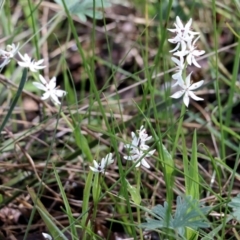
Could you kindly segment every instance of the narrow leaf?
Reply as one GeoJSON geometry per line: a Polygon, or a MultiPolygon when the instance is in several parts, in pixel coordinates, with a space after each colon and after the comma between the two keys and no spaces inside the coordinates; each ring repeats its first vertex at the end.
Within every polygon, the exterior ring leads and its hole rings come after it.
{"type": "Polygon", "coordinates": [[[16,94],[8,111],[7,114],[4,119],[0,127],[0,133],[1,133],[7,122],[8,122],[14,108],[17,103],[18,100],[21,95],[23,89],[26,81],[27,79],[27,69],[26,67],[23,71],[22,77],[20,82],[19,87],[16,94]]]}
{"type": "Polygon", "coordinates": [[[31,197],[32,201],[36,204],[36,208],[41,216],[48,229],[49,232],[53,238],[55,240],[59,239],[64,240],[68,240],[64,234],[61,231],[55,224],[52,220],[50,215],[44,206],[41,202],[37,197],[36,193],[35,193],[33,188],[28,188],[27,186],[27,189],[31,197]]]}

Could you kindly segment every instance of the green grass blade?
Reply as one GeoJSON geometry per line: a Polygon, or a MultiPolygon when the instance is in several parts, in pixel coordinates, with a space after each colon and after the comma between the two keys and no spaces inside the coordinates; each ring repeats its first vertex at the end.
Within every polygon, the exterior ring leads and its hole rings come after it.
{"type": "Polygon", "coordinates": [[[36,204],[36,208],[41,216],[43,220],[47,227],[50,234],[53,238],[55,240],[59,239],[64,240],[68,240],[67,238],[56,225],[52,220],[50,215],[40,200],[38,199],[36,194],[32,188],[27,188],[30,195],[32,199],[32,201],[36,204]]]}
{"type": "Polygon", "coordinates": [[[19,98],[20,97],[24,87],[25,83],[27,79],[27,71],[26,67],[23,71],[22,77],[20,82],[19,87],[15,96],[10,107],[8,112],[3,121],[0,127],[0,133],[1,133],[6,124],[9,120],[13,110],[16,105],[19,98]]]}
{"type": "Polygon", "coordinates": [[[57,171],[56,170],[54,163],[52,163],[56,180],[57,180],[58,186],[60,190],[61,194],[64,204],[69,221],[69,225],[70,225],[72,239],[75,240],[73,239],[77,240],[78,238],[77,229],[76,231],[75,223],[71,209],[71,208],[68,201],[66,194],[61,181],[57,171]]]}

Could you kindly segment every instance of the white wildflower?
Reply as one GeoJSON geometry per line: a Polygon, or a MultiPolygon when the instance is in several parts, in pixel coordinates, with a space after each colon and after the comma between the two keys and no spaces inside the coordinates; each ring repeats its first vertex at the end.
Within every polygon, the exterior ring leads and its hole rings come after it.
{"type": "Polygon", "coordinates": [[[93,172],[100,173],[104,173],[106,169],[106,167],[114,162],[114,159],[112,157],[112,153],[108,153],[110,154],[107,154],[105,158],[102,158],[101,162],[99,163],[98,164],[96,160],[93,160],[93,168],[91,165],[90,168],[93,172]]]}
{"type": "Polygon", "coordinates": [[[198,35],[200,33],[198,32],[191,31],[192,18],[191,17],[185,26],[184,26],[182,22],[179,17],[178,15],[176,18],[176,22],[174,24],[176,28],[174,29],[168,29],[169,31],[174,33],[182,38],[182,39],[186,41],[187,40],[194,37],[194,35],[198,35]]]}
{"type": "Polygon", "coordinates": [[[181,50],[183,51],[179,51],[173,54],[176,56],[180,56],[178,57],[186,56],[186,60],[189,65],[195,65],[197,67],[201,68],[201,67],[197,62],[195,58],[196,57],[198,57],[204,54],[206,52],[203,50],[197,50],[195,44],[197,40],[198,40],[200,36],[199,35],[192,43],[192,40],[189,40],[187,43],[187,49],[185,45],[183,49],[181,50]]]}
{"type": "Polygon", "coordinates": [[[56,77],[53,77],[49,82],[49,83],[46,81],[42,75],[39,75],[40,80],[42,83],[37,82],[33,82],[34,86],[35,86],[39,89],[45,91],[45,92],[41,98],[42,100],[46,100],[46,99],[50,98],[54,104],[56,104],[60,105],[61,103],[58,98],[61,97],[65,96],[67,93],[66,91],[62,90],[56,88],[56,77]]]}
{"type": "Polygon", "coordinates": [[[183,24],[178,16],[176,17],[176,21],[174,24],[176,28],[174,29],[167,29],[171,32],[175,33],[176,35],[174,38],[170,39],[168,39],[168,41],[174,44],[177,44],[177,46],[172,50],[169,52],[173,52],[179,49],[180,46],[183,47],[184,43],[192,39],[193,39],[194,35],[200,34],[197,32],[191,31],[190,28],[191,30],[192,19],[189,20],[185,26],[183,24]]]}
{"type": "Polygon", "coordinates": [[[138,136],[134,133],[133,132],[131,133],[132,137],[132,142],[133,143],[124,145],[125,148],[129,150],[129,156],[124,156],[124,159],[136,162],[136,167],[138,167],[141,165],[142,165],[147,168],[150,168],[150,166],[146,160],[145,158],[148,157],[152,156],[154,154],[155,150],[148,151],[149,147],[150,148],[145,142],[151,139],[152,137],[153,136],[148,136],[144,127],[142,125],[140,129],[138,132],[138,136]]]}
{"type": "Polygon", "coordinates": [[[7,45],[6,50],[4,50],[0,49],[0,59],[3,59],[3,61],[0,65],[0,68],[2,68],[8,64],[18,51],[19,45],[18,43],[17,47],[14,43],[10,45],[7,45]]]}
{"type": "Polygon", "coordinates": [[[42,69],[46,67],[47,66],[41,66],[41,65],[44,61],[44,59],[38,60],[39,61],[31,60],[31,58],[27,55],[29,54],[24,54],[24,57],[19,51],[18,53],[19,55],[22,60],[23,61],[18,61],[18,63],[21,67],[28,68],[29,68],[29,70],[33,72],[37,72],[37,71],[42,69]]]}
{"type": "Polygon", "coordinates": [[[195,95],[193,91],[202,86],[204,82],[204,80],[202,80],[196,83],[191,84],[191,80],[190,80],[192,72],[187,76],[187,77],[184,83],[183,79],[179,80],[178,81],[179,86],[183,89],[173,94],[171,97],[176,99],[182,97],[184,94],[183,101],[187,108],[188,107],[190,99],[189,99],[190,97],[195,100],[197,101],[201,100],[205,100],[202,98],[200,98],[195,95]]]}
{"type": "Polygon", "coordinates": [[[195,58],[196,57],[198,57],[204,54],[206,52],[203,50],[197,50],[195,46],[196,41],[200,38],[200,36],[196,38],[193,42],[193,43],[190,41],[188,41],[188,48],[187,57],[186,59],[189,65],[193,64],[194,65],[197,67],[201,68],[201,67],[197,62],[195,58]]]}

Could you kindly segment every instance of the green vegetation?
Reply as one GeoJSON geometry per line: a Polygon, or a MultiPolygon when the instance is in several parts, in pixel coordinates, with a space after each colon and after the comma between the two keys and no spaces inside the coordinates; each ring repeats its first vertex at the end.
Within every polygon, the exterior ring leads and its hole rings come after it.
{"type": "Polygon", "coordinates": [[[44,231],[46,239],[110,239],[190,239],[240,239],[239,228],[239,184],[240,126],[239,122],[240,94],[239,62],[240,52],[240,4],[238,0],[200,1],[167,0],[163,1],[136,0],[132,1],[100,0],[63,0],[47,1],[1,1],[0,90],[0,227],[0,239],[40,240],[44,231]],[[178,43],[180,48],[171,52],[178,43]]]}

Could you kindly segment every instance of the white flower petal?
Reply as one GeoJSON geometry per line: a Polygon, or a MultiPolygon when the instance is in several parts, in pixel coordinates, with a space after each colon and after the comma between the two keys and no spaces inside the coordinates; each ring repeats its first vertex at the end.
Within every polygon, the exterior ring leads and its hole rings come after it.
{"type": "Polygon", "coordinates": [[[184,28],[183,24],[180,19],[178,15],[176,18],[176,23],[178,27],[182,29],[183,28],[184,28]]]}
{"type": "Polygon", "coordinates": [[[181,97],[182,97],[182,95],[186,92],[183,90],[181,90],[177,92],[170,96],[172,98],[177,99],[181,97]]]}
{"type": "Polygon", "coordinates": [[[39,73],[39,78],[41,82],[45,85],[47,84],[47,82],[44,77],[40,74],[39,73]]]}
{"type": "Polygon", "coordinates": [[[183,101],[187,108],[189,105],[189,101],[190,101],[189,97],[187,93],[186,92],[183,98],[183,101]]]}
{"type": "Polygon", "coordinates": [[[196,101],[201,101],[205,99],[198,97],[191,91],[189,91],[189,96],[196,101]]]}
{"type": "Polygon", "coordinates": [[[140,163],[142,162],[138,161],[135,166],[136,168],[140,166],[142,164],[140,163]]]}
{"type": "Polygon", "coordinates": [[[55,94],[50,93],[51,99],[54,104],[60,105],[61,103],[58,98],[55,94]]]}
{"type": "Polygon", "coordinates": [[[126,160],[133,161],[133,160],[132,156],[124,156],[123,158],[126,160]]]}
{"type": "Polygon", "coordinates": [[[202,86],[204,82],[204,80],[201,80],[201,81],[194,83],[189,87],[189,90],[194,90],[202,86]]]}
{"type": "Polygon", "coordinates": [[[203,55],[205,52],[204,50],[193,50],[192,53],[193,55],[198,57],[199,56],[203,55]]]}
{"type": "Polygon", "coordinates": [[[188,64],[188,65],[192,65],[192,55],[193,54],[189,53],[186,58],[186,60],[188,64]]]}
{"type": "Polygon", "coordinates": [[[45,92],[45,94],[44,92],[41,98],[42,100],[46,100],[46,99],[50,98],[50,93],[49,92],[45,92]]]}
{"type": "Polygon", "coordinates": [[[170,29],[168,28],[167,30],[174,33],[176,32],[176,29],[170,29]]]}
{"type": "Polygon", "coordinates": [[[33,63],[36,65],[39,65],[43,63],[44,61],[44,59],[41,59],[33,63]]]}
{"type": "Polygon", "coordinates": [[[57,89],[58,90],[54,90],[54,94],[59,97],[62,97],[66,95],[67,94],[66,91],[57,89]]]}
{"type": "Polygon", "coordinates": [[[42,233],[43,237],[47,240],[52,240],[52,237],[48,234],[46,233],[42,233]]]}
{"type": "Polygon", "coordinates": [[[141,144],[139,148],[140,148],[141,151],[147,151],[150,147],[149,146],[145,144],[141,144]]]}
{"type": "Polygon", "coordinates": [[[29,70],[33,72],[37,72],[37,71],[42,69],[46,67],[44,66],[37,66],[32,63],[30,63],[28,67],[29,67],[29,70]]]}
{"type": "Polygon", "coordinates": [[[25,61],[25,59],[23,55],[19,52],[18,53],[18,54],[23,61],[25,61]]]}
{"type": "MultiPolygon", "coordinates": [[[[171,86],[174,87],[176,86],[179,85],[178,81],[177,81],[171,86]]],[[[175,79],[174,78],[174,80],[175,80],[175,79]]]]}
{"type": "MultiPolygon", "coordinates": [[[[182,75],[182,70],[179,70],[181,71],[177,71],[174,75],[173,73],[172,77],[174,80],[178,80],[182,75]]],[[[177,82],[176,84],[178,84],[177,82]]]]}
{"type": "Polygon", "coordinates": [[[91,166],[88,167],[92,170],[92,171],[97,173],[100,172],[102,172],[97,169],[91,166]]]}
{"type": "Polygon", "coordinates": [[[96,160],[93,160],[94,169],[95,167],[96,169],[100,166],[99,165],[96,160]]]}
{"type": "Polygon", "coordinates": [[[191,17],[185,26],[185,31],[188,33],[191,27],[192,22],[192,18],[191,17]]]}
{"type": "MultiPolygon", "coordinates": [[[[180,43],[178,43],[176,47],[172,50],[168,51],[171,52],[173,52],[177,50],[178,50],[179,46],[180,48],[180,43]]],[[[167,41],[171,42],[170,39],[167,41]]],[[[173,41],[172,43],[174,43],[173,41]]]]}
{"type": "Polygon", "coordinates": [[[107,161],[106,162],[106,166],[107,166],[113,163],[114,161],[114,159],[112,157],[112,153],[108,153],[110,154],[107,154],[105,158],[107,161]]]}
{"type": "Polygon", "coordinates": [[[151,156],[155,153],[156,149],[149,151],[147,155],[147,156],[151,156]]]}
{"type": "Polygon", "coordinates": [[[199,68],[201,68],[201,66],[197,63],[196,59],[192,56],[192,64],[199,68]]]}
{"type": "Polygon", "coordinates": [[[33,85],[39,89],[45,91],[47,91],[46,87],[42,84],[38,82],[32,82],[33,85]]]}
{"type": "Polygon", "coordinates": [[[132,139],[133,138],[135,137],[135,133],[133,132],[131,132],[132,139]]]}
{"type": "Polygon", "coordinates": [[[51,89],[55,89],[56,85],[56,77],[54,77],[50,80],[49,85],[50,90],[51,89]]]}
{"type": "MultiPolygon", "coordinates": [[[[175,58],[176,57],[171,57],[171,59],[176,65],[181,66],[182,65],[179,59],[175,58]]],[[[176,55],[176,53],[173,54],[176,55]]]]}
{"type": "Polygon", "coordinates": [[[28,67],[30,71],[35,72],[37,72],[37,69],[31,64],[28,66],[26,67],[28,67]]]}
{"type": "Polygon", "coordinates": [[[141,163],[144,167],[149,168],[150,168],[150,166],[146,160],[145,159],[144,157],[141,161],[141,163]]]}
{"type": "Polygon", "coordinates": [[[150,141],[148,140],[152,139],[152,136],[148,136],[150,137],[146,137],[145,140],[146,141],[150,141]]]}
{"type": "Polygon", "coordinates": [[[186,78],[185,82],[186,86],[186,88],[189,88],[191,83],[191,79],[192,71],[186,78]]]}

